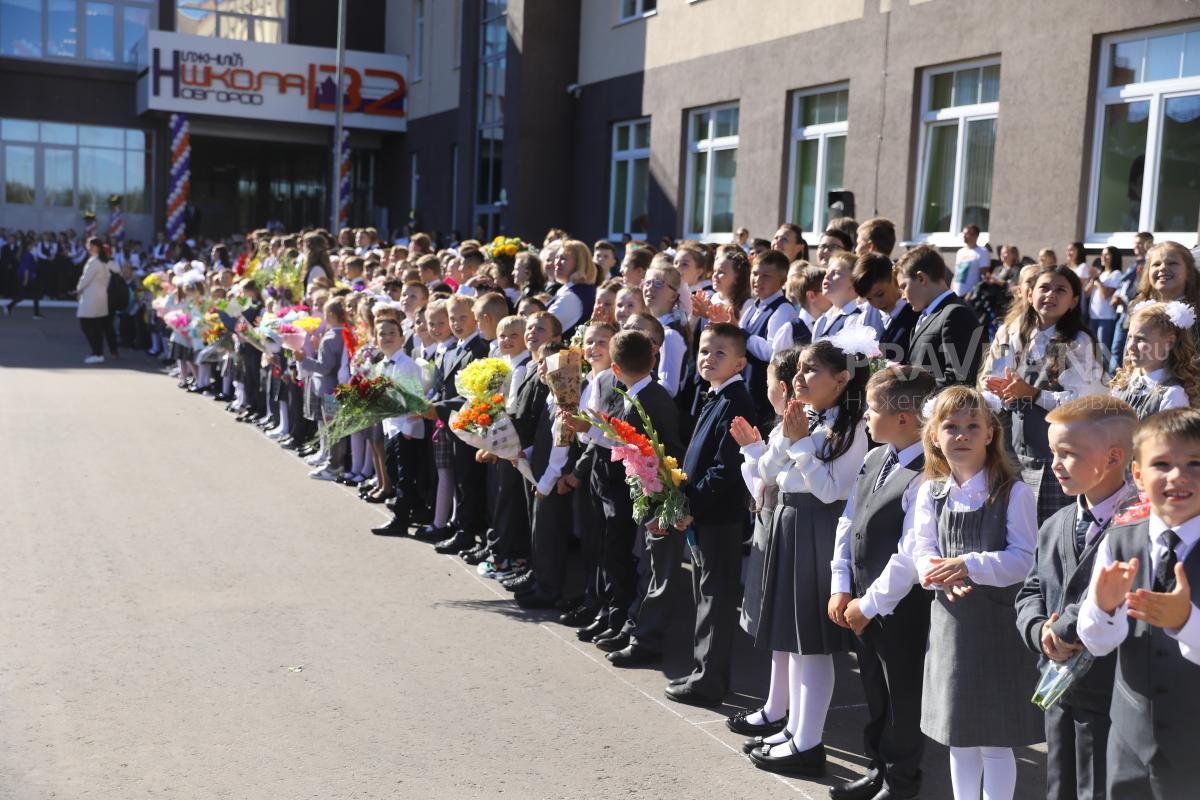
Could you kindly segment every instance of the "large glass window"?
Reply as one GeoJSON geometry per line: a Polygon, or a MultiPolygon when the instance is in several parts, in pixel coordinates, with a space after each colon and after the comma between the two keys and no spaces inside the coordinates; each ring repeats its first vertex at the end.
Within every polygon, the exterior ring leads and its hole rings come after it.
{"type": "Polygon", "coordinates": [[[848,110],[848,90],[842,86],[813,91],[798,92],[793,96],[791,166],[789,174],[789,190],[788,219],[807,230],[822,231],[830,218],[826,193],[843,189],[848,110]]]}
{"type": "Polygon", "coordinates": [[[148,133],[140,130],[4,119],[0,123],[0,140],[3,144],[0,166],[5,184],[4,203],[97,210],[106,209],[110,195],[122,196],[122,209],[128,213],[149,213],[151,164],[148,133]]]}
{"type": "Polygon", "coordinates": [[[649,178],[650,131],[650,119],[643,119],[613,125],[612,170],[610,185],[609,236],[613,239],[619,239],[627,233],[638,239],[645,238],[647,230],[647,203],[649,178]]]}
{"type": "Polygon", "coordinates": [[[1102,42],[1090,189],[1088,240],[1130,247],[1134,232],[1149,229],[1161,237],[1195,243],[1200,214],[1200,93],[1200,25],[1194,24],[1110,37],[1102,42]]]}
{"type": "Polygon", "coordinates": [[[0,0],[0,55],[20,57],[79,60],[131,67],[136,64],[136,47],[147,31],[157,25],[157,2],[153,0],[106,0],[98,2],[75,0],[0,0]]]}
{"type": "Polygon", "coordinates": [[[923,75],[916,235],[944,245],[958,244],[962,228],[972,223],[985,233],[989,230],[992,178],[1001,66],[995,60],[974,62],[928,71],[923,75]]]}
{"type": "Polygon", "coordinates": [[[506,73],[507,29],[507,0],[483,0],[480,5],[481,20],[480,55],[478,83],[475,181],[475,233],[491,238],[498,230],[500,213],[507,200],[503,184],[504,108],[506,73]]]}
{"type": "Polygon", "coordinates": [[[176,0],[176,28],[178,33],[271,43],[284,43],[286,39],[286,0],[176,0]]]}
{"type": "Polygon", "coordinates": [[[685,229],[689,237],[713,241],[731,238],[734,224],[733,219],[736,183],[736,164],[739,130],[739,108],[737,103],[693,111],[689,116],[688,132],[687,190],[685,196],[685,229]]]}
{"type": "Polygon", "coordinates": [[[425,34],[425,0],[414,0],[413,9],[412,80],[417,81],[421,80],[423,76],[424,44],[425,34]]]}
{"type": "Polygon", "coordinates": [[[656,12],[657,0],[620,0],[620,13],[619,22],[624,22],[642,18],[656,12]]]}

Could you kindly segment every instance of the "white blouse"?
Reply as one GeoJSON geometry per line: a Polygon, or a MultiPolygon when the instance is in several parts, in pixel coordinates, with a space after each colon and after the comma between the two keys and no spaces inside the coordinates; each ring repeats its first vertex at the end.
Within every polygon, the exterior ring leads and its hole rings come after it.
{"type": "MultiPolygon", "coordinates": [[[[962,554],[971,581],[980,585],[1009,586],[1023,581],[1033,565],[1038,531],[1035,496],[1029,486],[1017,480],[1009,492],[1006,524],[1007,544],[1004,550],[962,554]]],[[[942,557],[938,542],[937,511],[932,492],[933,483],[927,482],[918,490],[912,524],[913,552],[918,574],[923,577],[932,567],[930,559],[942,557]]],[[[946,504],[951,512],[968,512],[980,509],[989,496],[986,470],[981,470],[960,486],[952,477],[946,504]]]]}
{"type": "MultiPolygon", "coordinates": [[[[1174,408],[1187,408],[1190,404],[1186,391],[1182,386],[1175,385],[1161,386],[1162,392],[1162,400],[1158,410],[1163,411],[1174,408]]],[[[1140,384],[1144,389],[1139,391],[1139,395],[1148,394],[1168,377],[1167,369],[1163,368],[1149,372],[1144,375],[1134,376],[1129,384],[1132,386],[1140,384]]],[[[1114,394],[1119,390],[1113,389],[1114,394]]]]}
{"type": "MultiPolygon", "coordinates": [[[[1051,391],[1043,387],[1034,403],[1048,411],[1069,400],[1093,394],[1108,394],[1108,388],[1105,382],[1104,369],[1096,354],[1096,343],[1086,332],[1080,331],[1069,346],[1067,358],[1068,365],[1058,377],[1058,382],[1063,388],[1059,391],[1051,391]]],[[[980,374],[980,389],[987,394],[984,383],[987,376],[1004,376],[1007,369],[1012,369],[1016,374],[1021,375],[1021,354],[1025,348],[1018,325],[1010,325],[999,329],[987,355],[987,362],[980,374]]],[[[1036,333],[1033,340],[1028,346],[1029,357],[1041,360],[1057,331],[1054,326],[1036,333]]]]}
{"type": "Polygon", "coordinates": [[[837,458],[827,462],[820,460],[816,454],[824,449],[824,445],[832,433],[830,428],[838,414],[836,407],[825,411],[826,421],[817,426],[812,433],[790,444],[785,437],[772,438],[766,448],[765,456],[759,459],[759,476],[766,486],[777,485],[781,491],[789,493],[809,493],[822,503],[844,501],[849,497],[868,450],[868,441],[865,422],[860,421],[856,428],[852,444],[847,451],[837,458]]]}
{"type": "Polygon", "coordinates": [[[671,397],[675,397],[679,391],[684,369],[684,361],[687,355],[687,347],[686,342],[680,333],[674,329],[664,327],[664,342],[660,352],[657,373],[660,384],[665,388],[671,397]]]}

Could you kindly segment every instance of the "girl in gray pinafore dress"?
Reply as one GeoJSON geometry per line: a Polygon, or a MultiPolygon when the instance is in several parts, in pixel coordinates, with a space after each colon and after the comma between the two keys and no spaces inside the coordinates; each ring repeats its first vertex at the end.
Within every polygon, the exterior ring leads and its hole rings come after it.
{"type": "Polygon", "coordinates": [[[1200,379],[1196,364],[1196,349],[1188,328],[1177,326],[1172,314],[1178,318],[1190,309],[1181,304],[1145,303],[1132,312],[1130,320],[1129,351],[1123,355],[1122,366],[1113,377],[1111,384],[1112,395],[1131,404],[1141,421],[1162,410],[1189,406],[1191,397],[1200,398],[1200,379]]]}
{"type": "MultiPolygon", "coordinates": [[[[921,728],[931,739],[951,748],[951,775],[956,799],[979,798],[981,780],[987,797],[1011,797],[1015,789],[1016,767],[1012,748],[1044,741],[1043,713],[1029,701],[1038,681],[1036,662],[1024,648],[1016,627],[1015,597],[1033,561],[1036,544],[1035,500],[1031,488],[1016,479],[996,476],[990,462],[1003,457],[1003,445],[997,440],[986,448],[988,462],[960,486],[953,477],[934,478],[921,487],[914,503],[913,552],[918,574],[923,580],[936,566],[929,560],[964,558],[968,592],[951,599],[936,586],[925,665],[921,728]]],[[[979,394],[962,386],[942,391],[988,415],[994,436],[1000,427],[979,394]]],[[[942,450],[926,439],[927,468],[932,475],[948,472],[942,450]]],[[[946,412],[933,414],[927,436],[937,437],[946,412]]],[[[937,407],[955,405],[940,398],[937,407]]]]}
{"type": "MultiPolygon", "coordinates": [[[[736,425],[732,433],[740,446],[743,459],[741,473],[754,503],[755,520],[749,555],[745,563],[744,593],[739,624],[757,643],[763,596],[766,558],[772,524],[778,502],[779,489],[773,482],[769,485],[759,476],[759,461],[766,455],[768,443],[774,443],[782,436],[778,418],[766,443],[751,422],[741,431],[736,425]]],[[[788,672],[788,652],[778,651],[772,654],[771,680],[767,698],[762,709],[739,712],[730,718],[727,725],[733,731],[747,736],[774,733],[786,719],[787,701],[786,685],[788,672]]],[[[781,417],[793,395],[792,383],[797,369],[801,348],[789,348],[776,354],[767,367],[767,396],[776,414],[781,417]]]]}
{"type": "MultiPolygon", "coordinates": [[[[760,602],[757,615],[756,646],[773,650],[773,664],[789,659],[786,681],[775,667],[769,702],[782,695],[788,698],[788,724],[781,733],[766,737],[761,746],[748,753],[757,767],[773,771],[817,775],[824,770],[823,728],[834,685],[833,654],[849,650],[849,632],[830,620],[827,611],[831,590],[831,563],[838,519],[863,463],[869,444],[863,420],[868,367],[854,365],[843,351],[826,339],[803,348],[794,384],[795,402],[803,402],[802,417],[791,424],[799,426],[799,437],[792,441],[783,431],[772,439],[757,467],[764,486],[777,485],[779,497],[764,548],[760,602]]],[[[786,414],[780,429],[790,427],[786,414]]]]}

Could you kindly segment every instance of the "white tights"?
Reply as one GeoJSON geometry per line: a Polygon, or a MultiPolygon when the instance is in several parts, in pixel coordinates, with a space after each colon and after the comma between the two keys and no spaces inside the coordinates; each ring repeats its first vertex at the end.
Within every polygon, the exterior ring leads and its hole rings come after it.
{"type": "Polygon", "coordinates": [[[453,467],[438,467],[434,527],[444,527],[449,524],[454,498],[453,467]]]}
{"type": "Polygon", "coordinates": [[[981,797],[980,786],[982,781],[982,800],[1011,800],[1014,795],[1017,775],[1015,757],[1011,748],[991,747],[950,747],[951,779],[955,800],[977,800],[981,797]]]}
{"type": "Polygon", "coordinates": [[[792,653],[773,653],[772,670],[772,694],[776,694],[776,655],[787,655],[787,698],[789,717],[787,729],[764,741],[777,745],[770,753],[774,756],[783,756],[792,753],[786,743],[788,738],[793,739],[797,750],[802,752],[822,743],[824,725],[833,694],[835,679],[832,655],[807,655],[792,653]]]}

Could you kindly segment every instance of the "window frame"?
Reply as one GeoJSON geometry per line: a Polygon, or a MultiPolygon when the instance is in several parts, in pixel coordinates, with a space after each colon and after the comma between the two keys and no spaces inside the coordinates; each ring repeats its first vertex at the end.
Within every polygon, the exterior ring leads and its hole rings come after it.
{"type": "MultiPolygon", "coordinates": [[[[911,226],[913,241],[946,248],[964,246],[961,234],[963,226],[963,172],[966,156],[966,134],[970,122],[991,119],[999,120],[999,100],[931,110],[933,79],[939,75],[992,66],[1001,66],[1001,84],[1004,78],[1000,56],[988,56],[923,69],[920,90],[918,123],[919,127],[917,158],[916,191],[913,219],[911,226]],[[926,153],[931,129],[951,123],[957,124],[954,183],[951,212],[950,232],[928,232],[921,230],[925,225],[923,217],[928,184],[926,153]]],[[[981,230],[978,241],[981,246],[989,241],[989,232],[981,230]]]]}
{"type": "Polygon", "coordinates": [[[425,19],[426,13],[425,0],[413,0],[413,66],[411,82],[420,82],[423,78],[424,43],[425,31],[425,19]]]}
{"type": "MultiPolygon", "coordinates": [[[[630,163],[629,175],[632,179],[633,164],[640,159],[645,159],[647,163],[647,175],[649,175],[650,145],[642,148],[632,146],[638,125],[645,124],[647,128],[647,138],[649,142],[651,116],[613,122],[611,136],[610,163],[610,188],[606,213],[609,240],[618,241],[627,233],[634,240],[645,241],[648,235],[648,231],[636,232],[632,231],[632,211],[633,183],[631,179],[627,181],[625,203],[625,230],[613,230],[613,208],[617,189],[616,182],[618,161],[630,163]],[[623,150],[618,149],[618,131],[623,128],[629,131],[628,140],[631,146],[623,150]]],[[[648,196],[646,200],[648,213],[648,196]]]]}
{"type": "MultiPolygon", "coordinates": [[[[289,17],[287,12],[289,3],[285,0],[282,7],[284,11],[283,16],[279,17],[232,11],[224,11],[214,6],[212,10],[202,9],[214,15],[215,26],[214,24],[215,33],[210,37],[238,41],[246,41],[254,43],[273,44],[289,44],[289,17]],[[220,35],[222,18],[235,18],[244,20],[248,23],[247,30],[253,32],[253,23],[260,20],[280,23],[280,42],[262,42],[256,39],[234,39],[220,35]]],[[[176,16],[176,30],[179,30],[178,18],[182,0],[174,0],[174,5],[176,16]]]]}
{"type": "Polygon", "coordinates": [[[87,10],[88,0],[77,0],[75,4],[74,31],[76,36],[74,56],[49,55],[50,18],[50,0],[35,0],[39,6],[40,56],[28,56],[16,54],[6,54],[0,57],[68,64],[83,64],[112,69],[135,70],[139,64],[136,56],[130,61],[123,60],[128,47],[124,40],[125,9],[139,9],[149,12],[147,31],[159,29],[159,4],[154,0],[90,0],[112,7],[113,45],[114,59],[108,60],[87,58],[87,10]]]}
{"type": "MultiPolygon", "coordinates": [[[[683,212],[684,237],[708,242],[721,243],[731,243],[737,226],[731,223],[731,231],[725,232],[707,230],[711,227],[712,215],[713,172],[715,160],[714,153],[729,150],[737,151],[740,144],[740,101],[722,103],[687,110],[687,123],[685,127],[686,144],[684,151],[686,161],[683,212]],[[703,218],[705,231],[686,230],[692,216],[692,182],[695,177],[692,156],[701,152],[708,154],[706,161],[703,218]],[[703,115],[711,114],[712,120],[710,133],[714,134],[717,114],[730,108],[738,110],[738,134],[733,136],[713,137],[696,141],[694,135],[697,119],[703,115]]],[[[734,185],[736,199],[736,173],[734,185]]]]}
{"type": "Polygon", "coordinates": [[[814,207],[814,216],[812,220],[795,222],[795,214],[796,166],[801,142],[818,140],[817,171],[815,182],[818,198],[827,197],[829,191],[826,182],[826,165],[829,139],[838,136],[848,138],[849,101],[847,97],[847,119],[839,122],[814,124],[807,126],[802,125],[800,117],[802,102],[805,98],[843,91],[849,92],[849,80],[807,89],[797,90],[790,93],[791,107],[789,137],[789,154],[786,207],[786,219],[794,222],[804,230],[810,230],[815,233],[824,230],[825,224],[823,220],[827,208],[818,203],[814,207]],[[807,225],[808,221],[814,226],[810,229],[807,225]]]}
{"type": "Polygon", "coordinates": [[[654,7],[649,9],[645,7],[648,0],[633,0],[635,10],[633,14],[627,15],[623,12],[626,0],[616,0],[617,8],[617,26],[634,22],[648,18],[657,15],[658,11],[658,0],[649,0],[654,3],[654,7]]]}
{"type": "MultiPolygon", "coordinates": [[[[1126,84],[1115,87],[1106,86],[1111,67],[1113,45],[1125,42],[1145,40],[1178,33],[1200,36],[1200,22],[1183,23],[1124,32],[1102,37],[1096,75],[1096,87],[1093,97],[1091,162],[1088,173],[1085,237],[1087,247],[1115,246],[1122,249],[1132,249],[1136,233],[1143,230],[1154,232],[1156,240],[1173,240],[1190,247],[1200,244],[1200,234],[1195,231],[1155,231],[1154,223],[1157,210],[1163,126],[1166,101],[1181,97],[1200,97],[1200,75],[1126,84]],[[1142,198],[1137,229],[1133,231],[1097,232],[1096,224],[1105,114],[1109,106],[1130,104],[1142,101],[1148,102],[1149,108],[1142,185],[1142,198]]],[[[1147,55],[1143,52],[1143,70],[1147,55]]]]}

